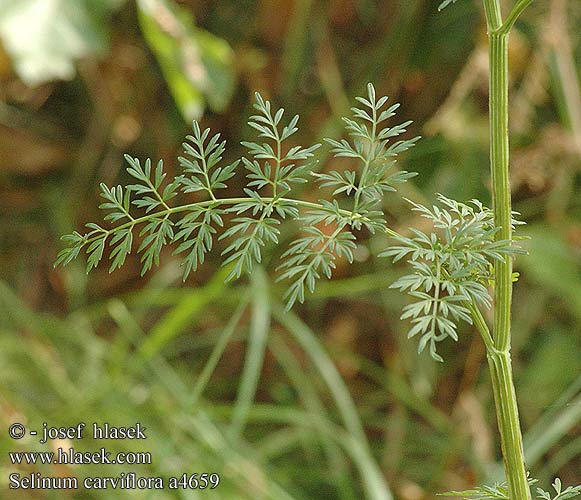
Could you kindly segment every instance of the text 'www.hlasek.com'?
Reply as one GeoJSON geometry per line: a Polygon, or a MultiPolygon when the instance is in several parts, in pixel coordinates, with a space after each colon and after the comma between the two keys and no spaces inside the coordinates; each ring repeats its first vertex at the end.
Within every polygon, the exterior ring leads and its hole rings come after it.
{"type": "Polygon", "coordinates": [[[102,473],[103,468],[99,468],[99,474],[94,475],[77,473],[79,466],[97,465],[102,466],[146,466],[152,464],[152,453],[148,451],[112,451],[107,448],[114,443],[147,442],[146,428],[139,422],[129,426],[114,426],[107,423],[93,423],[88,425],[82,421],[75,426],[61,427],[51,426],[45,422],[37,428],[27,429],[22,423],[13,423],[7,431],[11,438],[26,446],[26,450],[8,450],[8,458],[11,468],[1,482],[7,483],[10,490],[49,490],[156,489],[191,489],[200,490],[216,488],[220,482],[220,475],[214,472],[185,471],[169,476],[151,476],[129,470],[120,471],[116,468],[114,474],[102,473]],[[35,443],[51,447],[52,451],[40,450],[36,451],[31,449],[35,443]],[[46,473],[50,469],[54,473],[46,473]]]}

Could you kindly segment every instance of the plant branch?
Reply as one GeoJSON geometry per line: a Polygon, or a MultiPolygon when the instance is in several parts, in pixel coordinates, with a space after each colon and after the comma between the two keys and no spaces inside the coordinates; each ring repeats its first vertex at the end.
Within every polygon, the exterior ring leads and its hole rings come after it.
{"type": "Polygon", "coordinates": [[[479,332],[488,351],[494,348],[494,342],[492,337],[488,326],[485,319],[477,305],[472,301],[464,301],[463,304],[469,310],[475,326],[479,332]]]}
{"type": "Polygon", "coordinates": [[[497,31],[502,33],[508,34],[516,22],[518,18],[534,0],[518,0],[517,2],[502,25],[497,31]]]}
{"type": "MultiPolygon", "coordinates": [[[[124,223],[107,230],[103,229],[98,235],[89,233],[90,237],[85,240],[83,247],[101,238],[105,232],[107,237],[121,230],[156,219],[165,218],[173,214],[190,211],[211,206],[223,206],[221,205],[231,206],[250,201],[253,201],[249,197],[239,197],[237,198],[227,198],[202,201],[168,208],[136,218],[132,218],[129,222],[124,223]]],[[[291,204],[298,207],[321,210],[327,210],[324,206],[318,203],[310,202],[302,200],[280,197],[262,197],[261,200],[267,204],[273,204],[280,202],[291,204]]],[[[368,220],[366,218],[349,210],[339,209],[339,213],[344,216],[354,219],[368,220]]],[[[392,235],[397,235],[396,231],[386,228],[386,233],[392,235]]]]}

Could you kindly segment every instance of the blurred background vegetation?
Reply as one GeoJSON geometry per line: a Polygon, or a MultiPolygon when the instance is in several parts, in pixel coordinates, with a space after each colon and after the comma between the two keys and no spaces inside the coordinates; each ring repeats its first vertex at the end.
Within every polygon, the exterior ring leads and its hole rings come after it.
{"type": "MultiPolygon", "coordinates": [[[[98,183],[126,183],[122,153],[165,160],[171,175],[177,173],[175,157],[194,117],[228,139],[228,160],[244,154],[239,141],[252,135],[246,123],[255,90],[302,117],[299,138],[305,145],[342,132],[340,118],[369,82],[401,104],[400,119],[414,119],[410,134],[424,137],[401,161],[402,167],[421,174],[405,187],[405,197],[429,203],[437,191],[464,201],[476,197],[488,203],[487,52],[480,1],[464,0],[438,14],[437,1],[317,0],[226,1],[164,0],[0,0],[0,428],[1,498],[63,498],[376,499],[393,497],[405,500],[433,499],[434,493],[503,477],[483,344],[471,328],[464,327],[459,343],[442,346],[445,365],[417,353],[398,317],[404,297],[387,287],[402,270],[374,257],[388,242],[379,235],[361,243],[355,265],[340,264],[333,281],[322,283],[306,303],[286,315],[281,308],[282,293],[267,262],[247,279],[225,285],[218,248],[201,270],[182,285],[178,261],[167,252],[160,267],[141,279],[137,257],[111,276],[104,265],[86,277],[82,262],[53,270],[60,235],[98,218],[98,183]],[[32,427],[106,421],[127,426],[139,421],[149,429],[146,443],[119,442],[109,448],[152,451],[152,465],[132,467],[139,475],[168,477],[186,472],[220,472],[223,482],[213,491],[8,492],[8,473],[56,475],[119,475],[126,466],[29,467],[8,465],[6,450],[49,450],[67,443],[41,445],[29,438],[13,443],[4,430],[16,420],[32,427]]],[[[529,468],[544,486],[558,473],[566,484],[581,483],[581,104],[579,79],[581,4],[566,0],[536,1],[511,37],[512,182],[515,207],[527,222],[529,256],[518,259],[519,280],[515,288],[513,355],[529,468]]],[[[385,209],[396,229],[417,223],[404,202],[386,197],[385,209]]],[[[307,186],[305,197],[319,197],[315,187],[307,186]]],[[[320,168],[328,169],[333,161],[322,159],[320,168]]],[[[91,449],[85,440],[76,446],[91,449]]]]}

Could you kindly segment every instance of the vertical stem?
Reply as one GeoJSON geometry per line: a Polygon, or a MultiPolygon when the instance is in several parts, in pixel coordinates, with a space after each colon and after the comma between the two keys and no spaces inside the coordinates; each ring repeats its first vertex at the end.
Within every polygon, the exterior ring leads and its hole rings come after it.
{"type": "Polygon", "coordinates": [[[527,478],[519,417],[515,390],[513,384],[511,359],[509,350],[502,351],[488,350],[487,354],[496,408],[497,419],[501,440],[501,445],[506,477],[508,485],[510,500],[530,500],[531,496],[527,478]]]}
{"type": "MultiPolygon", "coordinates": [[[[502,260],[496,260],[494,266],[495,281],[494,294],[494,319],[493,338],[494,346],[487,348],[504,464],[510,500],[531,500],[530,489],[528,485],[516,395],[513,382],[510,352],[511,342],[512,264],[512,258],[508,255],[502,260]]],[[[503,24],[499,0],[484,0],[488,28],[490,75],[490,150],[493,206],[495,225],[500,228],[496,235],[497,240],[512,240],[511,211],[511,195],[509,179],[508,85],[508,30],[503,24]]]]}
{"type": "MultiPolygon", "coordinates": [[[[509,182],[509,147],[508,124],[508,34],[492,32],[489,35],[490,81],[490,146],[493,206],[495,225],[501,228],[496,235],[497,239],[510,241],[512,237],[511,216],[511,194],[509,182]]],[[[495,261],[495,301],[494,334],[495,346],[499,351],[510,349],[511,308],[512,296],[512,256],[506,256],[503,261],[495,261]]]]}

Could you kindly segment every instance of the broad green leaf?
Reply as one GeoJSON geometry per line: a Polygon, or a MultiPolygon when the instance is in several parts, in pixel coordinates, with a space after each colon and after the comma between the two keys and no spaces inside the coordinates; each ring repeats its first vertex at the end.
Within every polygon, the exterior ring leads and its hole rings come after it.
{"type": "Polygon", "coordinates": [[[180,112],[186,121],[199,119],[207,105],[212,111],[220,112],[226,107],[233,93],[235,80],[232,66],[233,54],[227,42],[197,27],[191,13],[171,0],[138,0],[139,17],[142,31],[146,40],[156,57],[173,98],[180,112]]]}
{"type": "Polygon", "coordinates": [[[75,64],[80,59],[106,50],[108,43],[108,35],[104,20],[107,13],[121,4],[123,0],[0,0],[0,37],[5,48],[12,60],[16,72],[25,83],[32,86],[56,79],[72,79],[75,75],[75,64]]]}

